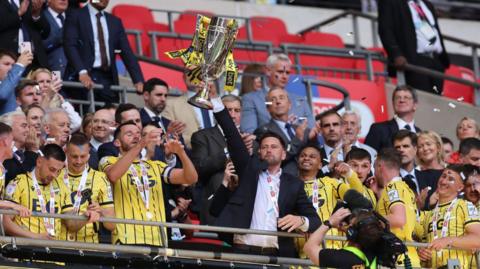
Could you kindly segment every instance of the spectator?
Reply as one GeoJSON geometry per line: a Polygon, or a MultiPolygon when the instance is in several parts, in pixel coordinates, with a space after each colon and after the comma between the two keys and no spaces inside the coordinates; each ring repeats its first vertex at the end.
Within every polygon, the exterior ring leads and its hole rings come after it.
{"type": "Polygon", "coordinates": [[[358,178],[362,184],[362,189],[361,193],[371,202],[374,209],[376,206],[377,200],[375,192],[370,188],[366,185],[368,184],[367,179],[371,177],[372,171],[371,166],[372,168],[372,159],[368,151],[364,149],[360,148],[352,148],[348,153],[345,158],[345,160],[352,170],[357,174],[358,178]]]}
{"type": "Polygon", "coordinates": [[[27,52],[21,53],[17,60],[17,58],[14,53],[7,51],[3,49],[0,49],[0,115],[6,113],[10,112],[15,110],[17,106],[15,99],[15,89],[26,67],[31,64],[33,57],[31,53],[27,52]]]}
{"type": "Polygon", "coordinates": [[[98,148],[104,143],[113,142],[113,132],[115,129],[115,123],[114,118],[110,112],[106,109],[100,109],[95,112],[92,121],[92,136],[89,143],[90,147],[90,153],[89,164],[93,169],[98,169],[98,165],[99,161],[98,156],[98,148]]]}
{"type": "Polygon", "coordinates": [[[46,19],[50,26],[50,33],[47,38],[43,40],[43,44],[46,50],[48,58],[48,68],[51,70],[60,72],[60,76],[59,79],[63,78],[66,69],[67,63],[67,58],[66,58],[63,46],[63,28],[65,20],[66,15],[66,11],[68,7],[69,1],[67,0],[49,0],[47,3],[48,7],[43,10],[43,15],[46,19]]]}
{"type": "Polygon", "coordinates": [[[262,77],[264,73],[264,69],[262,65],[253,63],[255,64],[250,64],[248,65],[244,68],[241,83],[240,95],[242,96],[250,92],[252,92],[260,90],[264,87],[262,77]]]}
{"type": "MultiPolygon", "coordinates": [[[[449,66],[449,59],[443,42],[443,38],[439,28],[433,5],[427,0],[410,1],[396,0],[380,0],[378,4],[378,13],[379,33],[384,47],[388,55],[389,61],[397,70],[403,70],[407,63],[435,70],[443,73],[449,66]]],[[[415,72],[407,71],[405,73],[406,84],[414,88],[436,94],[441,94],[443,87],[443,80],[415,72]]]]}
{"type": "Polygon", "coordinates": [[[445,137],[441,137],[442,143],[443,152],[444,156],[444,161],[445,163],[449,163],[451,156],[452,155],[454,146],[452,141],[449,138],[445,137]]]}
{"type": "Polygon", "coordinates": [[[42,101],[44,100],[38,84],[36,81],[31,80],[23,80],[16,86],[15,91],[16,102],[20,110],[24,109],[30,105],[34,104],[39,105],[43,105],[42,101]]]}
{"type": "Polygon", "coordinates": [[[439,135],[432,131],[423,131],[418,134],[418,150],[417,154],[420,170],[426,170],[430,169],[443,170],[445,166],[443,161],[444,157],[443,150],[442,141],[439,135]]]}
{"type": "Polygon", "coordinates": [[[293,175],[298,175],[298,170],[295,158],[303,146],[310,140],[316,138],[316,129],[310,130],[307,126],[307,120],[299,121],[294,125],[289,120],[289,111],[292,104],[289,98],[287,91],[282,88],[272,88],[267,94],[266,100],[271,103],[268,108],[271,118],[268,123],[259,127],[255,132],[256,137],[258,138],[262,137],[264,133],[273,132],[282,138],[282,142],[286,145],[286,156],[283,161],[282,168],[284,171],[293,175]]]}
{"type": "MultiPolygon", "coordinates": [[[[227,187],[229,182],[222,184],[215,194],[210,209],[210,213],[217,217],[216,225],[220,226],[266,230],[274,231],[281,230],[290,232],[298,229],[304,232],[311,232],[319,226],[320,221],[312,205],[307,198],[301,181],[296,177],[284,172],[281,168],[282,160],[286,158],[286,145],[282,137],[272,132],[266,132],[260,140],[259,156],[250,156],[233,121],[219,99],[212,99],[216,119],[224,132],[229,152],[233,162],[235,172],[238,176],[238,186],[233,191],[227,187]]],[[[254,254],[272,255],[286,257],[296,257],[293,238],[247,234],[236,234],[232,237],[234,252],[254,254]]]]}
{"type": "MultiPolygon", "coordinates": [[[[199,202],[201,206],[200,211],[200,220],[202,224],[214,225],[215,218],[209,214],[208,210],[211,203],[211,197],[222,183],[224,177],[225,165],[229,158],[227,147],[222,131],[219,125],[215,125],[214,127],[203,129],[193,133],[191,140],[192,146],[191,157],[199,176],[199,183],[203,186],[202,191],[201,198],[199,202]]],[[[236,126],[240,126],[241,116],[241,99],[233,95],[226,95],[222,97],[222,102],[228,111],[236,126]]],[[[251,154],[253,152],[253,142],[256,136],[248,134],[241,134],[245,145],[251,154]]]]}
{"type": "Polygon", "coordinates": [[[344,128],[343,123],[342,117],[335,111],[330,110],[321,114],[319,119],[320,123],[320,127],[321,133],[325,141],[325,143],[322,148],[322,166],[321,171],[323,175],[330,174],[333,170],[334,166],[337,161],[343,161],[346,154],[343,149],[342,143],[343,133],[344,128]]]}
{"type": "Polygon", "coordinates": [[[342,116],[343,126],[344,126],[343,143],[344,148],[348,147],[344,155],[348,154],[348,148],[354,147],[361,148],[367,150],[372,158],[375,159],[377,153],[375,149],[365,144],[359,142],[359,136],[361,129],[361,116],[357,112],[353,111],[345,111],[342,116]]]}
{"type": "Polygon", "coordinates": [[[81,132],[85,134],[90,140],[92,136],[92,127],[93,123],[92,122],[94,114],[95,113],[86,113],[83,118],[82,123],[81,132]]]}
{"type": "Polygon", "coordinates": [[[7,184],[18,175],[23,173],[30,172],[34,169],[37,156],[36,150],[38,151],[40,144],[39,139],[29,139],[29,127],[24,113],[20,111],[14,111],[3,115],[0,117],[0,121],[6,124],[12,128],[13,140],[13,145],[12,149],[13,153],[13,157],[6,159],[3,163],[3,165],[7,171],[5,179],[7,184]]]}
{"type": "MultiPolygon", "coordinates": [[[[417,207],[415,203],[415,194],[403,180],[400,176],[401,158],[395,149],[387,148],[381,150],[378,154],[375,163],[375,179],[379,186],[383,189],[377,204],[376,211],[387,219],[390,224],[391,230],[397,237],[403,241],[413,241],[412,235],[414,230],[417,217],[417,207]]],[[[420,262],[415,247],[408,247],[408,255],[411,261],[412,267],[420,267],[420,262]]],[[[404,259],[401,255],[397,261],[397,265],[404,264],[404,259]]]]}
{"type": "Polygon", "coordinates": [[[41,13],[44,2],[43,0],[22,1],[18,0],[14,0],[10,1],[0,1],[0,19],[1,17],[3,26],[0,32],[0,48],[16,53],[21,53],[22,52],[20,47],[23,42],[30,42],[33,55],[34,67],[46,67],[48,64],[46,53],[41,39],[47,38],[50,32],[50,27],[46,19],[41,13]]]}
{"type": "MultiPolygon", "coordinates": [[[[197,180],[197,174],[193,165],[178,140],[168,140],[165,144],[166,148],[178,156],[182,163],[183,169],[167,167],[165,163],[159,161],[141,160],[138,157],[143,148],[151,144],[160,143],[160,131],[152,131],[142,138],[140,129],[134,122],[125,122],[118,127],[114,135],[114,143],[119,149],[122,157],[110,156],[101,160],[100,169],[105,172],[114,189],[114,195],[115,213],[117,218],[125,218],[166,222],[164,195],[162,188],[162,182],[169,184],[194,184],[197,180]],[[142,192],[140,188],[142,184],[146,186],[142,192]],[[144,180],[149,180],[150,184],[144,184],[144,180]],[[134,184],[130,184],[133,179],[134,184]],[[141,193],[151,193],[145,195],[141,193]]],[[[119,224],[117,228],[117,232],[113,240],[122,244],[132,244],[161,246],[165,244],[160,237],[160,228],[155,226],[141,226],[125,224],[119,224]]]]}
{"type": "MultiPolygon", "coordinates": [[[[251,133],[259,127],[268,123],[271,119],[265,102],[268,91],[273,88],[278,87],[285,89],[289,79],[291,66],[291,62],[288,56],[284,54],[272,54],[267,58],[265,73],[267,77],[267,88],[245,94],[242,99],[242,115],[241,130],[244,132],[251,133]]],[[[315,126],[315,122],[308,104],[306,98],[289,92],[289,98],[292,104],[289,114],[304,118],[308,120],[308,125],[311,129],[315,126]]]]}
{"type": "Polygon", "coordinates": [[[460,161],[463,164],[470,164],[475,166],[480,167],[480,139],[476,138],[467,138],[463,140],[462,140],[459,147],[460,161]]]}
{"type": "Polygon", "coordinates": [[[465,200],[469,201],[479,209],[480,207],[480,167],[467,164],[468,165],[464,165],[464,169],[465,173],[464,174],[466,178],[464,182],[464,196],[465,200]]]}
{"type": "MultiPolygon", "coordinates": [[[[74,81],[80,81],[86,89],[92,89],[94,82],[103,85],[104,89],[100,91],[95,91],[95,99],[99,101],[112,102],[118,102],[118,94],[110,90],[110,84],[118,85],[118,75],[115,60],[118,51],[129,72],[138,93],[142,93],[143,87],[143,76],[138,63],[129,45],[125,31],[120,19],[104,11],[110,0],[101,0],[99,1],[92,1],[83,8],[70,12],[66,18],[64,29],[64,48],[68,63],[66,74],[67,80],[74,81]]],[[[69,89],[68,93],[71,98],[86,100],[87,90],[69,89]]]]}
{"type": "MultiPolygon", "coordinates": [[[[82,120],[79,114],[75,110],[72,104],[64,99],[59,93],[62,87],[62,82],[60,78],[53,77],[52,72],[45,68],[40,68],[33,71],[29,74],[28,78],[36,81],[38,84],[44,98],[49,98],[50,100],[49,104],[46,104],[46,101],[43,102],[44,106],[49,106],[44,109],[51,108],[60,108],[64,109],[67,113],[69,117],[71,123],[72,133],[80,129],[82,120]]],[[[63,0],[54,0],[57,1],[65,1],[63,0]]]]}
{"type": "Polygon", "coordinates": [[[480,221],[476,207],[470,202],[457,198],[459,194],[464,188],[463,179],[465,170],[463,166],[459,165],[449,165],[443,172],[439,180],[438,187],[438,202],[434,209],[425,213],[420,221],[423,230],[420,236],[424,242],[429,243],[429,248],[420,248],[418,252],[422,261],[426,262],[429,268],[442,268],[447,266],[448,259],[457,259],[462,268],[469,268],[475,259],[474,251],[480,247],[479,239],[480,235],[480,221]],[[438,227],[438,220],[442,220],[442,225],[438,227]],[[442,236],[438,237],[439,229],[441,229],[442,236]]]}
{"type": "Polygon", "coordinates": [[[68,141],[70,134],[71,134],[70,123],[67,113],[61,109],[53,109],[48,111],[47,111],[44,117],[43,125],[46,136],[46,143],[53,143],[58,145],[64,147],[68,141]]]}
{"type": "Polygon", "coordinates": [[[365,140],[365,144],[369,145],[378,151],[383,148],[392,146],[392,139],[396,132],[401,129],[406,129],[415,133],[419,132],[420,130],[415,124],[414,117],[418,102],[418,97],[415,90],[407,86],[399,86],[393,91],[392,98],[393,109],[395,114],[392,120],[372,124],[365,140]]]}
{"type": "Polygon", "coordinates": [[[43,128],[42,124],[45,113],[44,109],[40,106],[36,104],[33,104],[28,106],[25,110],[25,114],[27,118],[27,122],[30,130],[34,129],[35,133],[35,134],[38,139],[41,139],[42,132],[43,128]]]}
{"type": "Polygon", "coordinates": [[[471,137],[480,138],[480,127],[479,127],[477,122],[472,118],[468,117],[463,117],[457,125],[456,131],[457,137],[460,141],[471,137]]]}
{"type": "MultiPolygon", "coordinates": [[[[64,166],[65,159],[65,154],[61,148],[57,145],[50,144],[45,146],[42,150],[43,155],[36,159],[36,168],[30,173],[19,175],[7,186],[6,198],[35,212],[48,213],[72,214],[73,208],[73,204],[70,198],[70,193],[58,175],[64,166]],[[46,202],[53,200],[54,203],[46,202]],[[41,192],[41,196],[36,194],[41,192]]],[[[8,235],[15,236],[47,240],[60,239],[61,226],[64,225],[67,230],[74,233],[83,227],[87,222],[83,221],[60,219],[31,217],[25,218],[10,215],[4,217],[4,221],[5,231],[8,235]]],[[[96,211],[91,210],[87,210],[83,215],[88,217],[88,223],[98,221],[99,215],[96,211]]]]}

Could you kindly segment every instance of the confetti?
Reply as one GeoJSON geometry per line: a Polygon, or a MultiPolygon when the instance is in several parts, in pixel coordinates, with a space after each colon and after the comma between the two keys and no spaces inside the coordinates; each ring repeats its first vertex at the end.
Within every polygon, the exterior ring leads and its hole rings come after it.
{"type": "Polygon", "coordinates": [[[436,112],[440,112],[440,109],[436,108],[434,108],[433,111],[436,112]]]}
{"type": "Polygon", "coordinates": [[[457,97],[457,101],[462,102],[464,101],[464,97],[462,96],[458,98],[457,97]]]}
{"type": "Polygon", "coordinates": [[[265,105],[269,106],[267,105],[272,105],[274,103],[272,102],[265,102],[265,105]]]}
{"type": "Polygon", "coordinates": [[[436,93],[438,93],[437,85],[436,87],[434,84],[433,89],[436,93]]]}
{"type": "Polygon", "coordinates": [[[353,31],[349,32],[345,35],[349,36],[353,36],[355,34],[352,32],[353,31]]]}
{"type": "Polygon", "coordinates": [[[293,83],[297,82],[299,79],[299,77],[297,77],[291,82],[293,83]]]}
{"type": "Polygon", "coordinates": [[[384,111],[384,106],[382,104],[381,108],[381,112],[383,115],[384,111]]]}
{"type": "Polygon", "coordinates": [[[352,56],[354,55],[354,53],[351,49],[348,53],[352,56]]]}
{"type": "Polygon", "coordinates": [[[453,109],[457,107],[456,106],[454,103],[450,102],[449,103],[448,105],[453,109]]]}

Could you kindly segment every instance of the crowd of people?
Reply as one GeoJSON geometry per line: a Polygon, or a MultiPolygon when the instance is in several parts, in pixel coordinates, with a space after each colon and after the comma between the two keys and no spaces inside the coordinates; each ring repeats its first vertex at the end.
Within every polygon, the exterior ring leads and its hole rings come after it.
{"type": "MultiPolygon", "coordinates": [[[[313,235],[311,239],[243,234],[221,235],[234,252],[241,253],[309,258],[322,266],[329,266],[335,257],[323,250],[320,238],[325,235],[344,235],[341,218],[352,214],[356,220],[369,219],[372,213],[351,212],[347,209],[333,210],[351,188],[369,200],[372,209],[387,220],[393,233],[402,240],[429,243],[425,248],[408,247],[406,255],[399,258],[397,264],[402,266],[407,255],[415,268],[421,266],[438,268],[446,265],[448,259],[458,259],[464,269],[475,265],[474,251],[480,247],[480,128],[474,118],[460,118],[456,131],[460,144],[457,152],[450,139],[415,124],[415,113],[419,103],[415,89],[402,85],[394,90],[391,102],[395,115],[391,120],[372,124],[364,142],[360,139],[361,115],[354,111],[326,111],[315,120],[305,98],[286,91],[292,63],[287,55],[270,54],[264,66],[252,66],[249,70],[259,75],[242,79],[241,96],[229,95],[220,96],[215,84],[207,84],[214,109],[208,110],[187,105],[187,100],[203,88],[187,83],[187,93],[178,97],[169,96],[169,86],[160,76],[144,81],[119,19],[104,11],[109,0],[90,1],[82,9],[65,0],[49,0],[46,7],[42,0],[0,1],[0,16],[12,22],[0,28],[0,41],[8,34],[14,42],[0,42],[0,208],[15,209],[19,215],[3,217],[4,233],[12,236],[85,242],[110,242],[114,244],[163,246],[166,234],[175,241],[191,235],[191,231],[173,231],[158,227],[129,224],[99,223],[99,217],[113,217],[137,220],[190,222],[197,218],[201,224],[272,231],[302,232],[313,235]],[[141,109],[130,103],[114,104],[119,98],[109,87],[118,83],[115,55],[120,54],[144,103],[141,109]],[[107,104],[92,113],[79,114],[80,108],[68,102],[67,98],[84,99],[95,82],[105,87],[94,93],[107,104]],[[32,212],[86,215],[86,221],[56,219],[32,216],[32,212]],[[62,79],[81,82],[85,89],[63,87],[62,79]],[[30,43],[29,51],[21,48],[30,43]]],[[[360,261],[347,255],[336,258],[346,266],[353,266],[360,261]]],[[[327,240],[323,248],[344,249],[344,242],[327,240]]],[[[365,234],[375,236],[375,231],[365,229],[365,234]]],[[[349,240],[366,241],[364,235],[349,240]]],[[[349,251],[358,257],[358,251],[349,251]]]]}

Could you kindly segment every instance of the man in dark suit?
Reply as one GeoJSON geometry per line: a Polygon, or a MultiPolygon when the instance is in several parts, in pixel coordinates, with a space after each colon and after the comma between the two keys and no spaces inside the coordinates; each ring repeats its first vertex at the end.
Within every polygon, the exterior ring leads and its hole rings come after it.
{"type": "MultiPolygon", "coordinates": [[[[306,232],[312,232],[319,226],[320,220],[305,193],[303,183],[296,177],[284,172],[281,168],[281,163],[286,157],[286,146],[282,137],[272,132],[266,132],[260,140],[258,155],[250,155],[237,128],[219,99],[215,98],[212,101],[216,119],[223,131],[227,144],[238,178],[238,187],[231,188],[222,184],[215,194],[209,211],[213,216],[217,216],[216,225],[229,227],[257,229],[274,231],[283,230],[291,232],[296,229],[306,232]]],[[[243,234],[235,234],[233,238],[233,247],[236,252],[253,254],[276,255],[287,257],[293,257],[297,256],[294,243],[292,238],[243,234]]]]}
{"type": "Polygon", "coordinates": [[[269,122],[255,130],[254,134],[259,138],[266,132],[273,132],[280,136],[285,144],[287,145],[287,155],[283,163],[282,167],[284,171],[293,175],[298,175],[298,170],[295,158],[299,151],[310,139],[314,139],[316,136],[315,129],[311,130],[307,127],[307,120],[298,121],[294,124],[292,124],[289,118],[289,112],[291,104],[287,91],[282,88],[274,87],[268,92],[266,101],[272,103],[267,107],[271,117],[269,122]]]}
{"type": "Polygon", "coordinates": [[[115,130],[115,124],[114,117],[108,108],[103,108],[96,111],[93,117],[92,122],[92,136],[89,143],[90,147],[90,157],[88,162],[89,166],[97,170],[100,159],[98,157],[98,150],[101,145],[113,141],[113,130],[115,130]]]}
{"type": "Polygon", "coordinates": [[[48,22],[50,26],[50,33],[47,38],[43,40],[43,44],[46,50],[48,57],[48,68],[53,71],[61,71],[61,78],[63,78],[67,64],[67,58],[66,58],[63,46],[63,28],[65,20],[66,15],[66,11],[68,7],[68,0],[48,0],[48,7],[44,9],[42,13],[48,22]]]}
{"type": "MultiPolygon", "coordinates": [[[[229,155],[225,139],[220,126],[216,125],[214,127],[206,128],[193,133],[191,140],[192,145],[191,158],[196,168],[202,188],[200,202],[200,220],[202,224],[213,225],[215,218],[208,213],[211,201],[210,197],[212,196],[221,184],[224,176],[225,165],[229,159],[229,155]]],[[[228,111],[236,126],[240,126],[241,114],[241,100],[238,96],[230,95],[224,95],[221,100],[228,111]]],[[[242,134],[242,138],[247,148],[251,154],[254,148],[253,143],[255,136],[250,134],[242,134]]]]}
{"type": "MultiPolygon", "coordinates": [[[[108,102],[118,102],[118,94],[109,89],[111,84],[118,85],[118,75],[115,60],[116,54],[120,55],[128,70],[138,93],[141,93],[143,89],[143,76],[136,58],[131,49],[126,36],[125,31],[120,19],[104,11],[108,4],[109,0],[93,1],[82,8],[77,10],[72,10],[67,16],[64,28],[64,49],[68,60],[67,75],[68,80],[76,81],[78,80],[88,89],[92,88],[94,82],[104,86],[103,90],[95,92],[97,100],[108,102]]],[[[76,89],[72,89],[66,93],[75,98],[86,99],[87,92],[76,89]]]]}
{"type": "Polygon", "coordinates": [[[50,31],[50,27],[45,17],[41,14],[42,6],[44,2],[43,0],[0,0],[0,18],[2,18],[2,22],[0,28],[0,48],[2,48],[15,53],[20,52],[20,44],[23,42],[31,42],[31,44],[34,56],[33,67],[46,67],[48,64],[46,53],[42,43],[42,39],[47,37],[50,31]]]}
{"type": "MultiPolygon", "coordinates": [[[[397,69],[401,70],[407,62],[416,65],[442,72],[449,66],[449,60],[445,48],[433,5],[427,0],[379,0],[378,7],[378,12],[379,34],[391,64],[397,69]]],[[[443,80],[412,72],[405,72],[406,84],[415,88],[436,94],[441,94],[443,86],[443,80]]]]}
{"type": "Polygon", "coordinates": [[[408,86],[398,86],[394,91],[392,95],[393,110],[395,114],[392,120],[372,124],[365,140],[365,144],[366,144],[374,148],[377,152],[384,147],[392,147],[392,140],[395,134],[401,129],[405,129],[415,133],[422,131],[415,125],[414,119],[414,115],[417,107],[418,97],[415,90],[408,86]]]}

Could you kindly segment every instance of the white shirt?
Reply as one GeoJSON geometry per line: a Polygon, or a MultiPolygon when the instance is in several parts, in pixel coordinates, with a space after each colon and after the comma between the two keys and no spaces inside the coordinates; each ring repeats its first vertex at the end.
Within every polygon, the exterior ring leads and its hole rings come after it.
{"type": "Polygon", "coordinates": [[[440,40],[440,36],[435,26],[435,22],[434,17],[429,8],[425,4],[422,0],[418,0],[419,5],[424,13],[436,37],[435,41],[431,45],[429,41],[420,30],[422,24],[422,20],[416,8],[416,4],[413,0],[409,0],[408,3],[409,8],[412,15],[412,18],[415,29],[417,42],[417,53],[423,53],[434,52],[441,53],[443,49],[440,40]]]}
{"type": "MultiPolygon", "coordinates": [[[[58,13],[49,7],[48,6],[48,11],[52,16],[55,20],[56,24],[60,27],[58,28],[63,28],[63,26],[62,22],[58,17],[59,13],[58,13]]],[[[64,11],[63,13],[60,14],[65,18],[63,19],[66,19],[66,15],[64,11]]]]}
{"type": "MultiPolygon", "coordinates": [[[[292,139],[288,133],[288,132],[285,126],[286,124],[287,123],[279,120],[275,120],[274,118],[274,121],[279,127],[282,131],[285,136],[290,141],[292,139]]],[[[293,127],[294,126],[290,126],[292,132],[295,136],[295,131],[293,127]]]]}
{"type": "Polygon", "coordinates": [[[407,129],[404,127],[407,125],[409,125],[411,129],[410,131],[414,133],[416,133],[415,124],[414,125],[414,120],[409,123],[407,123],[407,122],[396,115],[395,114],[394,118],[398,126],[399,130],[403,129],[407,129]]]}
{"type": "Polygon", "coordinates": [[[101,142],[96,139],[92,136],[91,141],[90,139],[90,145],[91,143],[92,147],[94,147],[97,152],[98,150],[98,148],[104,143],[110,142],[114,139],[113,138],[111,135],[108,140],[109,141],[103,142],[101,142]]]}
{"type": "Polygon", "coordinates": [[[402,178],[404,178],[408,175],[411,175],[414,182],[416,186],[416,189],[417,193],[420,193],[419,184],[418,185],[418,180],[416,179],[415,168],[414,168],[410,171],[406,171],[405,169],[401,168],[400,170],[400,174],[402,178]]]}
{"type": "MultiPolygon", "coordinates": [[[[101,66],[100,46],[99,42],[97,24],[97,20],[96,15],[99,11],[89,4],[87,4],[88,10],[89,10],[92,27],[93,33],[94,46],[95,58],[93,65],[94,68],[100,68],[101,66]]],[[[109,54],[109,34],[106,20],[105,16],[105,12],[102,11],[102,15],[100,19],[100,22],[102,26],[105,44],[106,51],[106,55],[108,60],[108,64],[109,66],[111,62],[111,58],[109,54]]]]}
{"type": "Polygon", "coordinates": [[[150,118],[153,120],[154,117],[159,117],[160,119],[160,121],[158,121],[159,126],[165,131],[166,131],[166,129],[164,125],[163,124],[162,119],[161,121],[162,117],[161,114],[156,114],[148,108],[146,107],[144,107],[144,109],[150,118]]]}
{"type": "MultiPolygon", "coordinates": [[[[203,120],[203,118],[202,113],[200,108],[193,106],[192,107],[195,113],[197,119],[200,124],[200,129],[204,129],[205,127],[203,120]]],[[[212,128],[215,124],[215,122],[212,110],[208,110],[209,116],[212,126],[212,128]]],[[[187,91],[187,94],[188,98],[193,97],[196,93],[197,92],[187,91]]]]}

